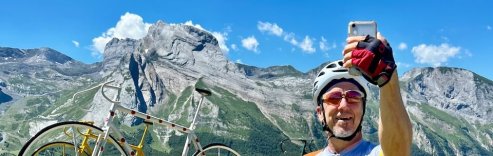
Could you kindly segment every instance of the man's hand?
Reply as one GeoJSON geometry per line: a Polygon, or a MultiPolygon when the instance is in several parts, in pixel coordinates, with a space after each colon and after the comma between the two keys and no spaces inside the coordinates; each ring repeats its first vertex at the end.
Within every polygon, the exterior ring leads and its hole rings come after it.
{"type": "Polygon", "coordinates": [[[346,68],[354,67],[358,69],[362,72],[364,77],[371,83],[377,85],[381,87],[385,85],[390,79],[396,67],[391,48],[385,38],[378,33],[377,39],[373,37],[369,36],[363,36],[347,37],[347,44],[343,52],[344,57],[343,61],[346,68]]]}
{"type": "MultiPolygon", "coordinates": [[[[396,67],[396,66],[390,71],[384,70],[371,72],[367,67],[372,65],[361,63],[368,61],[371,63],[376,57],[358,58],[354,56],[357,51],[366,55],[370,55],[376,52],[380,53],[382,51],[378,49],[373,51],[364,51],[361,49],[371,49],[371,43],[378,43],[373,40],[364,41],[368,38],[365,36],[357,36],[347,38],[347,44],[343,52],[344,56],[344,67],[348,68],[351,67],[357,67],[370,82],[379,84],[380,88],[380,101],[379,140],[381,145],[382,151],[384,155],[411,155],[412,139],[412,126],[409,117],[402,100],[396,67]],[[384,74],[389,74],[388,81],[382,84],[376,80],[374,76],[378,77],[381,73],[377,72],[391,72],[384,74]],[[355,62],[355,59],[363,59],[363,61],[355,62]],[[358,45],[362,43],[362,46],[358,45]]],[[[382,63],[388,66],[395,65],[391,50],[386,40],[379,34],[377,35],[378,41],[382,43],[378,47],[381,45],[388,46],[390,53],[388,53],[384,50],[383,56],[378,59],[378,67],[382,63]]]]}

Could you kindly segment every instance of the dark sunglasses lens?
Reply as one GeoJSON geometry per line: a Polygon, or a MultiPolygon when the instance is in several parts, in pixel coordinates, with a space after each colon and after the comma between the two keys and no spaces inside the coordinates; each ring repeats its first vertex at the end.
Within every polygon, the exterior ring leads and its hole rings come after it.
{"type": "Polygon", "coordinates": [[[358,99],[363,97],[363,96],[360,92],[354,91],[350,90],[352,91],[347,91],[346,94],[347,98],[358,98],[358,99]]]}
{"type": "Polygon", "coordinates": [[[329,93],[328,96],[329,99],[341,99],[342,97],[342,92],[332,92],[334,93],[329,93]]]}
{"type": "Polygon", "coordinates": [[[341,99],[343,98],[342,96],[342,92],[334,92],[330,93],[326,93],[324,97],[324,102],[332,104],[338,104],[341,99]]]}

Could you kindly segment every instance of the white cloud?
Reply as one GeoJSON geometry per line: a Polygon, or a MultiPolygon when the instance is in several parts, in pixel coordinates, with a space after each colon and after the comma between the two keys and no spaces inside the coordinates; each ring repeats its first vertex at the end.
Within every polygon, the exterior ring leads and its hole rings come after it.
{"type": "Polygon", "coordinates": [[[467,57],[472,57],[473,55],[470,51],[466,49],[465,52],[464,52],[467,57]]]}
{"type": "Polygon", "coordinates": [[[321,40],[319,42],[320,49],[323,51],[328,51],[329,49],[328,45],[326,44],[328,44],[326,39],[323,37],[321,37],[321,40]]]}
{"type": "Polygon", "coordinates": [[[75,47],[79,48],[79,44],[80,45],[78,41],[72,40],[72,44],[73,43],[75,47]]]}
{"type": "Polygon", "coordinates": [[[97,51],[93,50],[91,53],[91,56],[97,59],[102,59],[103,54],[102,56],[101,53],[97,51]]]}
{"type": "MultiPolygon", "coordinates": [[[[302,40],[301,41],[297,40],[294,33],[290,32],[286,32],[280,27],[275,23],[266,22],[258,21],[257,27],[260,32],[266,32],[269,34],[284,38],[283,39],[283,40],[298,48],[300,48],[303,52],[308,53],[310,54],[315,52],[316,50],[313,45],[316,39],[311,37],[307,36],[302,40]]],[[[328,44],[325,38],[323,40],[319,42],[320,48],[323,51],[327,51],[336,47],[336,45],[332,43],[332,46],[328,45],[328,44]]]]}
{"type": "Polygon", "coordinates": [[[472,57],[473,54],[467,49],[464,49],[460,55],[457,55],[457,58],[460,59],[467,57],[472,57]]]}
{"type": "Polygon", "coordinates": [[[113,37],[113,35],[108,35],[104,34],[101,36],[97,37],[92,40],[93,44],[94,45],[92,45],[94,49],[92,50],[96,53],[91,54],[94,56],[99,54],[99,55],[104,53],[105,46],[113,37]]]}
{"type": "Polygon", "coordinates": [[[406,50],[408,46],[407,45],[406,43],[402,42],[398,45],[398,49],[401,50],[406,50]]]}
{"type": "Polygon", "coordinates": [[[335,42],[333,42],[331,46],[328,44],[327,40],[323,37],[321,37],[321,40],[319,42],[319,46],[321,50],[325,52],[329,50],[333,49],[337,47],[335,42]]]}
{"type": "Polygon", "coordinates": [[[240,59],[238,59],[234,62],[241,64],[243,64],[242,60],[240,59]]]}
{"type": "Polygon", "coordinates": [[[216,32],[212,32],[212,34],[218,41],[220,49],[225,53],[229,52],[229,49],[226,44],[227,37],[228,33],[224,32],[222,33],[216,32]]]}
{"type": "Polygon", "coordinates": [[[233,49],[231,50],[237,51],[238,49],[237,45],[235,44],[231,44],[231,46],[229,46],[233,49]]]}
{"type": "Polygon", "coordinates": [[[224,32],[229,32],[227,33],[232,32],[232,30],[231,26],[228,25],[225,29],[224,27],[224,32]]]}
{"type": "Polygon", "coordinates": [[[327,51],[326,53],[325,51],[324,56],[326,58],[330,58],[330,56],[327,51]]]}
{"type": "Polygon", "coordinates": [[[294,33],[287,33],[283,38],[284,40],[295,46],[299,45],[298,44],[298,42],[295,38],[295,37],[294,33]]]}
{"type": "Polygon", "coordinates": [[[242,42],[242,46],[247,49],[253,51],[257,53],[258,52],[257,48],[259,44],[255,37],[253,36],[251,36],[246,38],[241,41],[242,42]]]}
{"type": "Polygon", "coordinates": [[[412,52],[415,58],[416,63],[427,64],[434,66],[434,67],[442,65],[442,64],[447,62],[449,58],[452,58],[456,56],[459,52],[461,48],[462,47],[454,47],[449,45],[445,43],[440,44],[442,45],[429,45],[423,44],[416,46],[412,48],[412,52]]]}
{"type": "Polygon", "coordinates": [[[407,68],[411,67],[411,65],[407,63],[400,62],[396,62],[396,65],[399,67],[403,67],[407,68]]]}
{"type": "MultiPolygon", "coordinates": [[[[117,38],[122,39],[126,38],[139,39],[144,38],[147,33],[148,30],[151,25],[152,24],[146,23],[142,19],[139,15],[126,12],[128,13],[123,14],[120,18],[115,27],[110,28],[100,36],[93,39],[93,50],[101,54],[104,52],[105,45],[113,38],[117,38]]],[[[97,54],[97,53],[93,53],[93,54],[97,54]]]]}
{"type": "MultiPolygon", "coordinates": [[[[306,37],[302,40],[304,41],[299,42],[296,40],[295,35],[294,33],[286,33],[283,38],[284,40],[288,42],[294,46],[299,47],[302,51],[310,54],[315,52],[316,50],[313,46],[313,41],[314,39],[308,36],[304,36],[306,37]]],[[[333,48],[336,45],[332,45],[333,48]]],[[[291,50],[294,51],[294,49],[291,50]]]]}
{"type": "Polygon", "coordinates": [[[313,46],[313,39],[308,36],[305,36],[304,40],[299,44],[301,45],[299,45],[303,52],[310,53],[308,54],[313,53],[315,52],[315,48],[313,46]]]}
{"type": "Polygon", "coordinates": [[[187,21],[183,24],[186,25],[193,26],[199,29],[204,30],[205,30],[201,25],[197,24],[192,24],[194,23],[190,20],[188,21],[187,21]]]}
{"type": "Polygon", "coordinates": [[[492,30],[492,27],[489,25],[486,26],[487,30],[492,30]]]}
{"type": "Polygon", "coordinates": [[[283,34],[283,29],[280,27],[275,23],[264,22],[258,21],[257,28],[262,32],[268,32],[269,34],[273,34],[273,35],[281,37],[283,34]]]}
{"type": "Polygon", "coordinates": [[[445,42],[449,42],[449,38],[445,36],[441,36],[441,39],[445,41],[445,42]]]}

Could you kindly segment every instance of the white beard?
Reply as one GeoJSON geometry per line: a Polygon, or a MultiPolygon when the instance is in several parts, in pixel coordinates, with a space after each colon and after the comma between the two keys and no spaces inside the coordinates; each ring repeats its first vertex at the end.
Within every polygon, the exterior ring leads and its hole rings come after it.
{"type": "Polygon", "coordinates": [[[333,135],[337,137],[347,137],[353,134],[356,130],[356,129],[349,130],[345,130],[341,128],[337,127],[338,128],[334,128],[333,131],[334,134],[333,135]]]}

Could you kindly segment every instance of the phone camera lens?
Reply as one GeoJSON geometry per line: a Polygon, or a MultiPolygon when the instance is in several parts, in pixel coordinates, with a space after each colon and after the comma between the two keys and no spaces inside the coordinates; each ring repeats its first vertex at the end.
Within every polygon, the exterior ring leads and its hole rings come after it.
{"type": "Polygon", "coordinates": [[[350,26],[355,27],[356,25],[354,23],[350,26]]]}

